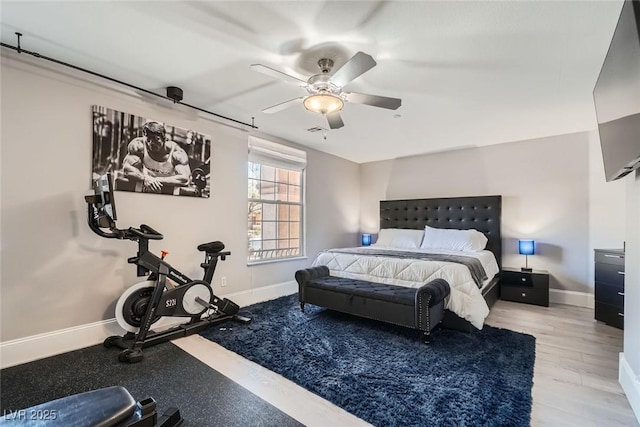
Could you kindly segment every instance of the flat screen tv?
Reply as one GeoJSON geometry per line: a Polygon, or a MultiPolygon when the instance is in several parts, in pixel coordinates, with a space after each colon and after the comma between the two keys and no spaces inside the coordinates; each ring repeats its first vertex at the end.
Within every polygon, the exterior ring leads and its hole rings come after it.
{"type": "Polygon", "coordinates": [[[627,1],[623,5],[617,25],[593,93],[605,173],[606,182],[621,178],[640,166],[640,0],[627,1]]]}

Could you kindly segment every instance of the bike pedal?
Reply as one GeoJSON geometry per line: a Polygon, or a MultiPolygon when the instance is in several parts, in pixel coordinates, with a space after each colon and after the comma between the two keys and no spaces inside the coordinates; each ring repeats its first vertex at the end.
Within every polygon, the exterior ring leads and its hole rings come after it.
{"type": "Polygon", "coordinates": [[[252,319],[251,318],[239,315],[235,315],[233,319],[234,320],[243,323],[247,323],[251,322],[252,319]]]}
{"type": "Polygon", "coordinates": [[[240,308],[238,305],[231,301],[225,298],[221,301],[219,301],[219,311],[226,315],[231,316],[233,316],[237,314],[240,308]]]}

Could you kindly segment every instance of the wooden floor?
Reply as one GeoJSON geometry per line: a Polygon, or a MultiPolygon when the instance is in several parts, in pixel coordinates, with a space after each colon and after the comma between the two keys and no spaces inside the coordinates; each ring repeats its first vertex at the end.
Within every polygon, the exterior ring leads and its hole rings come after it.
{"type": "MultiPolygon", "coordinates": [[[[532,426],[573,426],[588,427],[639,426],[630,406],[618,382],[618,358],[622,349],[623,331],[594,321],[592,309],[563,305],[553,305],[549,308],[503,301],[498,301],[485,322],[490,325],[530,334],[536,336],[536,356],[533,391],[532,426]]],[[[177,345],[305,425],[310,426],[367,426],[365,422],[279,376],[199,336],[195,335],[174,341],[177,345]]]]}
{"type": "Polygon", "coordinates": [[[623,331],[593,320],[593,309],[554,304],[547,308],[524,304],[498,301],[485,322],[490,325],[530,334],[536,336],[536,357],[534,374],[532,426],[608,426],[639,426],[637,421],[618,381],[619,354],[623,348],[623,331]]]}

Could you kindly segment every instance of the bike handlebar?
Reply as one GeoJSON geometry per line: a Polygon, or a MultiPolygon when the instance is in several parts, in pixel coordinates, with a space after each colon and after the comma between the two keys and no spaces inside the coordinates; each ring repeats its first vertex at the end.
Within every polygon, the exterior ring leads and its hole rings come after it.
{"type": "Polygon", "coordinates": [[[100,236],[106,238],[112,238],[134,240],[142,239],[153,240],[159,240],[163,239],[163,235],[151,227],[145,224],[140,225],[140,228],[129,227],[128,229],[120,229],[115,226],[115,222],[111,221],[108,232],[102,229],[105,224],[100,224],[98,220],[96,219],[95,210],[92,204],[88,204],[88,223],[91,230],[100,236]]]}
{"type": "Polygon", "coordinates": [[[142,238],[150,240],[159,240],[163,239],[163,235],[147,225],[141,224],[139,229],[132,227],[130,227],[126,230],[130,233],[138,237],[138,238],[142,238]]]}
{"type": "Polygon", "coordinates": [[[91,230],[95,233],[102,237],[107,238],[116,238],[121,239],[122,237],[120,230],[112,228],[111,227],[109,232],[105,232],[100,226],[98,222],[95,217],[95,212],[92,204],[88,204],[88,224],[91,230]]]}

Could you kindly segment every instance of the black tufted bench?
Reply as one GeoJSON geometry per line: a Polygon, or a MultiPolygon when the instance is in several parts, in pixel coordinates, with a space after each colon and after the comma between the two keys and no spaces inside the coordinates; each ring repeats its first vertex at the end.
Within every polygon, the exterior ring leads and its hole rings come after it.
{"type": "Polygon", "coordinates": [[[442,321],[444,314],[444,300],[450,291],[449,285],[444,279],[436,279],[418,288],[413,288],[331,276],[327,266],[320,266],[301,270],[295,272],[295,278],[299,285],[299,294],[300,306],[303,311],[305,303],[309,303],[338,311],[425,331],[425,335],[429,335],[430,331],[442,321]]]}

